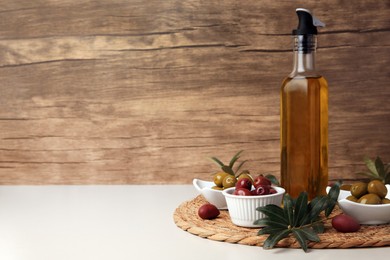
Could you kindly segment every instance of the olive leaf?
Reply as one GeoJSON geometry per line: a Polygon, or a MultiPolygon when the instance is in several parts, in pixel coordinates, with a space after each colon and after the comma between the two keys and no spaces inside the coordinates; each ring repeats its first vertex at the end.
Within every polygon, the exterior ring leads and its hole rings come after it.
{"type": "Polygon", "coordinates": [[[292,232],[294,236],[297,240],[304,251],[307,252],[307,241],[319,242],[320,240],[320,239],[317,234],[313,229],[309,228],[304,228],[300,229],[292,229],[292,232]]]}
{"type": "Polygon", "coordinates": [[[312,224],[313,231],[317,233],[318,234],[323,233],[325,229],[324,223],[322,222],[316,222],[312,224]]]}
{"type": "MultiPolygon", "coordinates": [[[[303,228],[301,229],[306,238],[311,241],[316,242],[320,242],[320,239],[317,233],[319,233],[314,230],[315,229],[309,228],[303,228]]],[[[322,227],[324,227],[323,224],[322,227]]],[[[319,232],[322,233],[324,232],[319,232]]]]}
{"type": "Polygon", "coordinates": [[[376,179],[381,181],[385,184],[390,184],[390,163],[384,164],[382,160],[378,155],[375,160],[375,161],[371,159],[366,156],[365,158],[364,156],[364,161],[368,170],[369,171],[362,172],[358,172],[358,174],[363,175],[371,179],[372,180],[376,179]]]}
{"type": "Polygon", "coordinates": [[[336,182],[330,189],[328,193],[328,197],[333,200],[336,201],[337,201],[340,191],[341,182],[336,182]]]}
{"type": "Polygon", "coordinates": [[[385,168],[383,163],[380,157],[377,157],[375,161],[375,168],[376,168],[379,175],[382,179],[385,178],[386,173],[385,172],[385,168]]]}
{"type": "MultiPolygon", "coordinates": [[[[221,160],[216,157],[210,157],[210,159],[220,167],[222,171],[234,176],[236,175],[236,174],[245,163],[247,160],[241,162],[234,172],[233,167],[234,165],[240,157],[240,154],[244,151],[242,150],[238,152],[231,158],[231,159],[228,165],[225,165],[221,160]]],[[[240,173],[248,172],[250,172],[246,170],[245,170],[240,173]]]]}
{"type": "Polygon", "coordinates": [[[222,170],[227,173],[231,175],[235,175],[234,171],[228,166],[225,165],[221,167],[222,170]]]}
{"type": "Polygon", "coordinates": [[[304,251],[307,252],[307,245],[306,238],[302,230],[300,229],[293,229],[292,232],[295,237],[304,251]]]}
{"type": "Polygon", "coordinates": [[[328,204],[326,209],[325,210],[325,216],[327,217],[330,215],[337,203],[338,198],[340,191],[341,182],[336,182],[330,189],[328,193],[328,204]]]}
{"type": "Polygon", "coordinates": [[[275,221],[281,224],[283,224],[284,227],[287,227],[289,224],[287,220],[283,217],[283,209],[273,204],[269,204],[263,207],[258,207],[257,210],[266,215],[270,221],[275,221]]]}
{"type": "Polygon", "coordinates": [[[272,220],[268,218],[262,218],[264,219],[259,219],[254,221],[255,226],[256,225],[267,226],[275,228],[281,228],[285,229],[288,228],[288,225],[284,224],[274,220],[272,220]]]}
{"type": "Polygon", "coordinates": [[[303,219],[303,216],[305,216],[307,212],[307,206],[308,196],[307,192],[301,192],[296,201],[296,203],[294,213],[295,217],[294,226],[302,225],[303,223],[298,222],[303,219]]]}
{"type": "Polygon", "coordinates": [[[378,178],[379,176],[379,175],[375,166],[375,164],[370,158],[366,157],[364,157],[364,161],[367,167],[373,175],[377,176],[378,178]]]}
{"type": "Polygon", "coordinates": [[[309,205],[311,205],[310,213],[310,219],[314,220],[326,207],[328,202],[328,198],[325,196],[317,196],[318,200],[312,200],[309,205]]]}
{"type": "Polygon", "coordinates": [[[340,183],[336,183],[330,190],[327,196],[318,196],[309,202],[308,201],[308,194],[305,192],[300,193],[297,199],[294,200],[289,194],[285,194],[283,201],[283,208],[276,205],[268,205],[256,208],[256,210],[266,215],[266,217],[255,221],[253,224],[265,226],[258,231],[258,235],[269,235],[265,241],[264,240],[263,248],[268,249],[272,248],[282,239],[292,235],[298,242],[303,250],[307,253],[308,247],[308,241],[319,242],[320,240],[318,234],[324,232],[324,219],[319,216],[324,210],[327,219],[335,207],[340,190],[340,183]]]}
{"type": "Polygon", "coordinates": [[[214,157],[212,157],[210,158],[214,161],[213,162],[217,163],[217,166],[218,164],[221,168],[222,167],[224,166],[223,162],[221,162],[218,158],[214,157]]]}
{"type": "Polygon", "coordinates": [[[282,230],[275,233],[270,234],[268,238],[264,241],[263,248],[266,249],[270,249],[274,247],[280,240],[287,237],[291,231],[287,229],[288,230],[284,229],[286,230],[282,230]]]}
{"type": "Polygon", "coordinates": [[[232,158],[229,164],[229,167],[232,168],[235,163],[240,157],[240,154],[244,151],[242,150],[238,152],[232,157],[232,158]]]}
{"type": "Polygon", "coordinates": [[[238,178],[240,175],[245,174],[250,174],[249,170],[245,170],[241,171],[238,175],[236,170],[236,177],[238,178]]]}
{"type": "MultiPolygon", "coordinates": [[[[249,160],[245,160],[241,162],[237,167],[235,173],[239,172],[240,168],[249,160]]],[[[245,173],[249,173],[249,171],[248,170],[244,170],[244,171],[239,174],[241,174],[245,172],[245,173]]]]}
{"type": "Polygon", "coordinates": [[[258,235],[270,234],[279,232],[285,230],[285,227],[277,227],[267,226],[263,228],[258,231],[258,235]]]}
{"type": "Polygon", "coordinates": [[[385,167],[385,172],[388,173],[390,169],[390,163],[388,163],[385,167]]]}
{"type": "Polygon", "coordinates": [[[275,176],[271,174],[268,174],[264,176],[266,177],[266,178],[271,181],[271,183],[277,186],[280,186],[280,184],[278,180],[275,176]]]}
{"type": "Polygon", "coordinates": [[[293,218],[294,220],[293,213],[294,209],[293,208],[293,202],[289,194],[285,194],[284,199],[283,197],[283,202],[284,206],[283,209],[284,213],[284,217],[287,219],[290,226],[293,225],[293,218]]]}

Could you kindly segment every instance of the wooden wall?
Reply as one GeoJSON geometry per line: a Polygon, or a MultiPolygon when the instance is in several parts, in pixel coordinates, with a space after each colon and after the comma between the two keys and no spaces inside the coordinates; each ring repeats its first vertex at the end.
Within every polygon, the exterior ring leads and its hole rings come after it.
{"type": "Polygon", "coordinates": [[[363,155],[373,156],[380,155],[385,161],[390,162],[389,134],[390,130],[390,72],[390,2],[386,0],[360,0],[352,1],[330,0],[311,1],[237,0],[206,1],[202,0],[31,0],[0,0],[0,184],[101,184],[190,183],[193,177],[208,178],[217,168],[207,157],[214,156],[227,161],[235,152],[244,149],[243,158],[250,160],[246,167],[256,173],[271,172],[279,176],[279,90],[282,80],[292,69],[292,45],[291,30],[297,25],[295,7],[310,8],[328,27],[319,30],[318,68],[328,80],[330,87],[330,159],[330,178],[355,178],[356,172],[363,169],[363,155]]]}

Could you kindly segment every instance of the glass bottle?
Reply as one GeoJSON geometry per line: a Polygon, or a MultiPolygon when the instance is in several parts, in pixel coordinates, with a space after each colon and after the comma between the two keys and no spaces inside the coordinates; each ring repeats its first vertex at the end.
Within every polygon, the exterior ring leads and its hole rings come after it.
{"type": "Polygon", "coordinates": [[[315,70],[315,58],[317,39],[316,34],[298,34],[294,36],[294,63],[293,70],[289,76],[284,80],[281,89],[281,184],[294,199],[304,190],[308,193],[309,200],[319,195],[326,195],[325,189],[328,183],[328,88],[327,81],[315,70]]]}

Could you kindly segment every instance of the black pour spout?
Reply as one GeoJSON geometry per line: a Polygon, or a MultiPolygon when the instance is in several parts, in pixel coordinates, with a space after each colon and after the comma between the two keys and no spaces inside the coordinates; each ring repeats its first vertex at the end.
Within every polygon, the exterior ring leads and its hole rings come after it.
{"type": "Polygon", "coordinates": [[[297,29],[294,29],[292,33],[294,35],[313,35],[317,34],[317,27],[324,27],[325,25],[324,23],[319,20],[313,15],[311,13],[309,10],[301,8],[297,8],[296,11],[299,21],[297,29]]]}

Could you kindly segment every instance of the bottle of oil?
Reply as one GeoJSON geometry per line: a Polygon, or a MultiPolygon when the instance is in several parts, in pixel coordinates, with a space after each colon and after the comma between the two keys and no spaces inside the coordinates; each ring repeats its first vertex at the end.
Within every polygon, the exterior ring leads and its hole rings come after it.
{"type": "Polygon", "coordinates": [[[324,26],[324,24],[314,17],[309,10],[299,8],[296,10],[299,20],[299,24],[297,29],[293,30],[294,40],[294,64],[293,71],[284,81],[281,88],[281,184],[291,196],[296,198],[302,191],[308,192],[309,200],[318,195],[324,195],[328,180],[328,87],[327,82],[315,69],[315,59],[317,35],[317,26],[324,26]]]}

